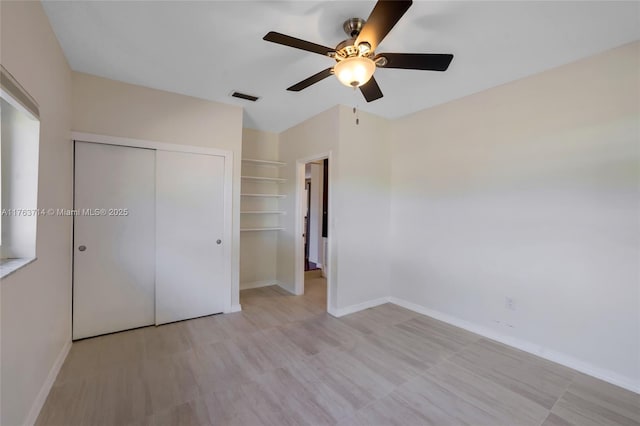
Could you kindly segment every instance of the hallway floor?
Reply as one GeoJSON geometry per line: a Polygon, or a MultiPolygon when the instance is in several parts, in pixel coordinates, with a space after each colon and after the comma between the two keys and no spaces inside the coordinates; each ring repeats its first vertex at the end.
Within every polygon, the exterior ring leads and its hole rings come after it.
{"type": "Polygon", "coordinates": [[[218,315],[157,327],[149,327],[75,342],[38,419],[37,425],[280,425],[507,425],[584,426],[595,425],[640,425],[640,396],[569,369],[388,303],[337,319],[326,314],[326,285],[323,278],[307,280],[305,296],[293,296],[276,286],[241,291],[242,313],[218,315]]]}

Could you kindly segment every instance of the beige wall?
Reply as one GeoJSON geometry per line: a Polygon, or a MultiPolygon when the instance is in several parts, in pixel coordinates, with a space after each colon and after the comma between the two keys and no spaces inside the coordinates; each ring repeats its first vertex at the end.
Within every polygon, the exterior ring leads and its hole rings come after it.
{"type": "MultiPolygon", "coordinates": [[[[256,130],[255,129],[243,128],[242,132],[243,150],[243,158],[270,160],[278,161],[279,150],[278,149],[279,134],[275,133],[256,130]]],[[[277,169],[267,168],[256,169],[247,169],[250,171],[255,171],[259,170],[264,173],[277,172],[277,169]]],[[[250,163],[245,165],[245,167],[251,167],[250,163]]]]}
{"type": "Polygon", "coordinates": [[[390,274],[389,243],[391,156],[388,131],[390,122],[384,118],[361,112],[359,114],[359,125],[355,125],[355,117],[350,107],[340,106],[339,136],[340,144],[340,161],[339,165],[340,183],[339,190],[334,201],[337,205],[340,216],[338,237],[340,267],[338,271],[338,307],[342,308],[370,300],[389,296],[390,274]]]}
{"type": "Polygon", "coordinates": [[[481,331],[616,382],[640,389],[640,358],[639,195],[640,43],[635,43],[394,121],[392,128],[392,295],[476,327],[481,331]],[[515,299],[515,310],[505,309],[505,296],[515,299]]]}
{"type": "MultiPolygon", "coordinates": [[[[71,217],[40,217],[38,221],[37,244],[37,261],[9,276],[0,283],[1,305],[1,404],[0,424],[10,426],[19,425],[34,418],[28,418],[30,410],[36,416],[38,395],[46,381],[49,373],[71,338],[71,217]]],[[[39,182],[38,205],[39,209],[72,207],[72,145],[69,132],[71,119],[71,72],[47,19],[40,2],[23,2],[1,1],[0,6],[0,62],[39,103],[41,117],[39,163],[39,182]]]]}
{"type": "Polygon", "coordinates": [[[288,163],[281,173],[288,179],[282,188],[287,197],[282,203],[287,214],[282,218],[286,229],[280,232],[278,256],[278,279],[283,286],[293,292],[295,279],[294,272],[295,261],[294,240],[297,236],[294,228],[296,200],[295,193],[296,161],[331,151],[332,156],[329,165],[330,192],[329,234],[332,255],[329,260],[330,296],[329,304],[333,313],[341,314],[343,308],[387,296],[390,266],[388,254],[388,238],[390,183],[390,153],[387,134],[388,121],[372,114],[360,113],[360,125],[355,125],[355,117],[349,107],[336,106],[280,134],[280,160],[288,163]]]}
{"type": "MultiPolygon", "coordinates": [[[[339,120],[340,108],[336,106],[319,114],[308,120],[280,133],[279,156],[281,161],[286,162],[287,166],[282,168],[280,175],[288,180],[281,185],[281,192],[288,196],[281,201],[281,208],[287,213],[282,218],[282,224],[285,229],[279,232],[278,242],[277,269],[277,275],[280,285],[292,292],[295,292],[295,252],[294,248],[295,240],[298,236],[295,229],[296,199],[296,160],[331,152],[333,156],[329,166],[329,177],[332,187],[339,185],[339,120]]],[[[329,261],[331,267],[329,281],[332,288],[331,297],[328,302],[331,307],[337,307],[337,294],[335,290],[339,266],[337,262],[336,238],[331,238],[330,243],[332,247],[332,257],[329,261]]],[[[329,233],[336,233],[336,221],[329,218],[329,233]]]]}
{"type": "MultiPolygon", "coordinates": [[[[278,231],[257,231],[253,232],[241,232],[240,241],[240,289],[267,285],[277,284],[277,275],[276,271],[278,231]]],[[[278,134],[245,128],[243,132],[242,151],[243,158],[269,160],[278,160],[278,134]]],[[[264,198],[244,197],[241,201],[241,211],[279,211],[279,200],[274,198],[264,198]]],[[[247,214],[241,216],[241,227],[245,228],[260,227],[273,227],[279,224],[280,219],[279,215],[263,215],[247,214]]],[[[255,182],[243,179],[241,193],[280,193],[280,184],[272,182],[255,182]]],[[[255,176],[278,177],[280,169],[276,167],[266,166],[257,166],[244,162],[242,166],[242,175],[255,176]]]]}
{"type": "Polygon", "coordinates": [[[233,238],[232,256],[233,260],[232,277],[233,304],[239,304],[239,231],[240,183],[242,139],[242,109],[237,107],[110,80],[90,75],[73,72],[73,111],[72,130],[76,131],[178,144],[202,146],[233,151],[233,238]]]}

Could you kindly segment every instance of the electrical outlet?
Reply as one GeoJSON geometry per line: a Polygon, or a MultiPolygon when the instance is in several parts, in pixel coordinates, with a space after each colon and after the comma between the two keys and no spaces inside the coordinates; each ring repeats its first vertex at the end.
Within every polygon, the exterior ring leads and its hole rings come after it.
{"type": "Polygon", "coordinates": [[[515,311],[516,309],[515,300],[511,297],[506,297],[505,300],[505,308],[509,310],[515,311]]]}

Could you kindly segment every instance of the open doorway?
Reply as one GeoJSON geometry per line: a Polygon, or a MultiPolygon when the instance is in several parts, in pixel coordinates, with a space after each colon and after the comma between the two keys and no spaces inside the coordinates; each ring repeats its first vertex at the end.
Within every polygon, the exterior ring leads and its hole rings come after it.
{"type": "Polygon", "coordinates": [[[327,300],[330,293],[329,276],[330,258],[330,235],[329,224],[330,202],[330,162],[329,153],[315,157],[301,159],[297,161],[298,174],[297,195],[299,209],[296,221],[298,230],[301,237],[296,245],[296,294],[308,294],[312,293],[327,300]]]}
{"type": "Polygon", "coordinates": [[[325,167],[325,162],[328,169],[328,159],[324,159],[305,163],[305,194],[304,199],[305,205],[303,209],[304,215],[304,289],[305,295],[322,302],[326,306],[326,279],[323,275],[324,260],[326,252],[326,229],[323,229],[323,218],[326,214],[327,210],[325,195],[327,191],[325,167]]]}
{"type": "Polygon", "coordinates": [[[325,168],[328,167],[328,159],[305,163],[305,194],[306,204],[304,209],[305,213],[304,218],[304,248],[305,264],[304,266],[306,275],[312,275],[313,272],[321,273],[325,256],[326,230],[326,223],[323,219],[326,215],[326,198],[327,186],[325,168]]]}

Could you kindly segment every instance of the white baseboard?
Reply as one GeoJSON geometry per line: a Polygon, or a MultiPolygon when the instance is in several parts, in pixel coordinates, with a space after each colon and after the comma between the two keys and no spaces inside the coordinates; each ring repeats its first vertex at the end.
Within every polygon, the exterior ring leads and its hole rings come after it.
{"type": "Polygon", "coordinates": [[[583,373],[631,391],[640,394],[640,383],[617,373],[594,365],[574,357],[528,341],[509,336],[484,326],[480,325],[410,302],[394,297],[385,297],[371,300],[341,308],[328,307],[328,313],[337,318],[386,303],[392,303],[420,314],[425,315],[471,332],[532,354],[583,373]]]}
{"type": "Polygon", "coordinates": [[[242,309],[241,304],[235,304],[234,306],[233,304],[228,312],[229,313],[239,312],[243,310],[242,309]]]}
{"type": "Polygon", "coordinates": [[[287,292],[293,295],[299,295],[301,294],[296,294],[293,290],[285,285],[284,284],[284,283],[278,281],[276,284],[281,288],[287,292]]]}
{"type": "Polygon", "coordinates": [[[634,381],[626,377],[612,371],[598,367],[592,364],[563,353],[555,351],[540,345],[500,333],[487,327],[475,324],[458,318],[417,304],[393,297],[389,297],[388,301],[397,305],[418,313],[428,316],[485,337],[524,351],[583,373],[621,387],[636,393],[640,393],[640,383],[634,381]]]}
{"type": "Polygon", "coordinates": [[[259,280],[261,281],[248,282],[244,283],[240,283],[240,290],[244,290],[257,288],[274,285],[276,285],[279,283],[275,280],[259,280]]]}
{"type": "Polygon", "coordinates": [[[30,409],[27,417],[24,422],[24,426],[33,426],[37,420],[41,410],[45,403],[51,389],[58,375],[71,348],[72,343],[70,339],[63,347],[50,370],[48,375],[30,409]]]}
{"type": "Polygon", "coordinates": [[[348,306],[341,308],[334,308],[332,307],[328,308],[328,313],[335,317],[341,317],[347,315],[366,309],[381,305],[389,302],[389,300],[387,297],[366,301],[361,303],[348,306]]]}

